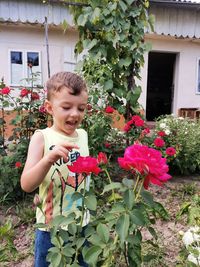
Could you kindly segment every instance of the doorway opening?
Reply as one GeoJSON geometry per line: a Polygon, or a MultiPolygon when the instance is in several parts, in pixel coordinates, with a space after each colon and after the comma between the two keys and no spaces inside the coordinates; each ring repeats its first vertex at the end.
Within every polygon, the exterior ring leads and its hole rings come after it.
{"type": "Polygon", "coordinates": [[[158,117],[162,115],[170,114],[172,113],[172,109],[174,93],[174,87],[173,83],[174,79],[174,69],[176,57],[176,53],[150,52],[148,60],[148,68],[147,91],[146,114],[147,121],[153,121],[158,117]]]}

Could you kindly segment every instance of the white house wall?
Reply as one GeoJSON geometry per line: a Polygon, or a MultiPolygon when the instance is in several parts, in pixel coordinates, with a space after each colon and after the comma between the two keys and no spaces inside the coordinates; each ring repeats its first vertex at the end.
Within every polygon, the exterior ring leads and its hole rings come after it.
{"type": "MultiPolygon", "coordinates": [[[[166,52],[177,53],[174,74],[174,104],[172,112],[175,114],[177,114],[179,108],[200,108],[200,94],[196,94],[197,86],[197,60],[200,59],[200,41],[194,41],[187,39],[186,40],[174,39],[166,37],[160,37],[156,36],[156,40],[153,36],[148,35],[146,38],[146,41],[152,43],[152,52],[166,52]]],[[[145,54],[145,63],[144,67],[141,72],[141,76],[142,78],[140,82],[143,90],[140,98],[140,102],[144,109],[146,109],[146,98],[147,94],[146,90],[147,86],[147,82],[148,54],[145,54]]]]}
{"type": "MultiPolygon", "coordinates": [[[[44,27],[39,26],[37,27],[30,26],[8,25],[0,25],[0,56],[2,64],[0,64],[0,79],[4,76],[5,83],[9,85],[10,83],[10,73],[9,50],[18,50],[41,51],[42,77],[43,83],[47,81],[48,76],[47,63],[47,58],[45,38],[44,27]]],[[[64,61],[68,62],[72,61],[73,55],[73,49],[78,38],[77,33],[73,31],[67,31],[65,34],[62,29],[58,30],[50,29],[49,32],[49,44],[50,66],[50,70],[51,74],[66,69],[66,66],[64,66],[64,61]]]]}

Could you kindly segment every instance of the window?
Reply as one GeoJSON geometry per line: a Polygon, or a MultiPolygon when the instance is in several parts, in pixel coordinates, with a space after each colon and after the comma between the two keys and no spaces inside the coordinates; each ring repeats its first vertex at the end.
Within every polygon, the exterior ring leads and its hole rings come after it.
{"type": "Polygon", "coordinates": [[[74,53],[74,48],[69,46],[66,46],[64,49],[64,70],[67,71],[73,72],[76,66],[77,61],[75,56],[74,53]]]}
{"type": "Polygon", "coordinates": [[[10,71],[10,82],[12,86],[17,86],[21,85],[26,86],[32,86],[32,81],[34,86],[40,85],[42,85],[41,66],[40,52],[28,51],[19,51],[13,50],[11,51],[10,52],[10,66],[11,64],[10,71]],[[33,82],[32,80],[32,75],[33,76],[33,82]]]}
{"type": "Polygon", "coordinates": [[[198,59],[197,64],[197,93],[200,94],[200,59],[198,59]]]}

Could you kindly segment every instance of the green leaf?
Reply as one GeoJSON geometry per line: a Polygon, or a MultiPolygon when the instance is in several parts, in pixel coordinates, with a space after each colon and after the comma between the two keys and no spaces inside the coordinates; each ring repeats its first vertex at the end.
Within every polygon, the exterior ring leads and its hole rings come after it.
{"type": "Polygon", "coordinates": [[[135,202],[135,198],[133,190],[127,189],[124,194],[124,200],[125,204],[127,207],[127,208],[131,210],[135,202]]]}
{"type": "Polygon", "coordinates": [[[123,184],[127,187],[131,189],[132,187],[133,189],[134,183],[132,179],[130,179],[124,178],[122,181],[123,184]]]}
{"type": "Polygon", "coordinates": [[[124,59],[120,59],[119,62],[119,66],[122,67],[124,66],[127,67],[131,64],[132,60],[131,58],[128,58],[124,59]]]}
{"type": "Polygon", "coordinates": [[[59,234],[62,239],[66,242],[69,240],[69,236],[68,231],[63,229],[59,229],[59,234]]]}
{"type": "Polygon", "coordinates": [[[104,224],[100,223],[97,227],[97,233],[100,237],[103,242],[106,243],[109,241],[109,231],[108,227],[104,224]]]}
{"type": "Polygon", "coordinates": [[[84,237],[80,237],[82,238],[78,238],[76,241],[76,243],[77,249],[78,249],[83,246],[84,242],[85,242],[85,238],[84,237]]]}
{"type": "Polygon", "coordinates": [[[121,183],[117,182],[112,182],[112,183],[105,186],[103,192],[100,194],[102,195],[106,192],[116,189],[120,189],[122,187],[121,183]]]}
{"type": "Polygon", "coordinates": [[[71,223],[75,222],[75,215],[76,217],[75,213],[71,212],[73,213],[70,213],[67,217],[62,215],[58,215],[52,220],[51,225],[52,226],[60,227],[61,226],[69,225],[71,223]]]}
{"type": "Polygon", "coordinates": [[[179,220],[182,215],[186,213],[188,213],[189,207],[191,206],[191,202],[187,202],[183,203],[177,215],[176,214],[176,219],[179,220]]]}
{"type": "Polygon", "coordinates": [[[67,257],[72,257],[73,255],[74,253],[75,255],[75,249],[70,246],[72,245],[68,244],[64,246],[63,249],[63,254],[67,257]]]}
{"type": "Polygon", "coordinates": [[[125,12],[127,9],[127,5],[121,0],[119,0],[119,4],[123,12],[125,12]]]}
{"type": "Polygon", "coordinates": [[[54,256],[51,257],[51,262],[53,265],[55,267],[60,265],[62,258],[62,257],[61,253],[53,253],[54,256]]]}
{"type": "Polygon", "coordinates": [[[86,206],[89,210],[91,210],[95,211],[97,208],[97,203],[96,196],[94,195],[89,195],[85,198],[85,202],[84,202],[86,206]]]}
{"type": "Polygon", "coordinates": [[[136,0],[126,0],[127,4],[130,5],[136,0]]]}
{"type": "Polygon", "coordinates": [[[131,215],[131,219],[134,224],[139,226],[143,226],[146,225],[145,215],[139,210],[135,209],[131,215]]]}
{"type": "Polygon", "coordinates": [[[77,20],[77,24],[80,26],[85,26],[85,25],[87,21],[88,16],[86,15],[81,14],[78,18],[77,20]]]}
{"type": "Polygon", "coordinates": [[[68,232],[72,235],[74,235],[77,231],[77,225],[74,223],[72,223],[68,225],[68,232]]]}
{"type": "Polygon", "coordinates": [[[93,246],[88,249],[86,251],[84,258],[87,263],[92,265],[93,266],[97,266],[95,265],[97,261],[99,255],[101,254],[102,250],[99,246],[93,246]]]}
{"type": "Polygon", "coordinates": [[[141,87],[140,86],[136,86],[135,85],[134,90],[130,97],[130,102],[132,106],[135,106],[141,94],[141,87]]]}
{"type": "Polygon", "coordinates": [[[113,88],[113,81],[111,80],[107,80],[104,85],[104,90],[109,90],[113,88]]]}
{"type": "Polygon", "coordinates": [[[157,240],[158,237],[156,232],[154,228],[152,227],[148,227],[148,229],[152,236],[157,240]]]}
{"type": "Polygon", "coordinates": [[[92,41],[88,39],[87,39],[83,41],[83,47],[86,49],[90,50],[99,42],[95,39],[92,39],[92,41]]]}
{"type": "Polygon", "coordinates": [[[98,22],[100,14],[101,14],[101,9],[97,7],[96,7],[93,12],[92,16],[91,17],[91,21],[94,25],[95,24],[98,22]]]}
{"type": "Polygon", "coordinates": [[[119,193],[113,193],[109,196],[108,201],[109,203],[123,198],[122,197],[119,193]]]}
{"type": "Polygon", "coordinates": [[[144,189],[141,193],[141,195],[143,199],[145,202],[146,203],[150,206],[153,207],[154,203],[153,197],[149,191],[145,190],[144,189]]]}
{"type": "Polygon", "coordinates": [[[153,210],[157,212],[164,220],[168,220],[169,219],[169,215],[165,208],[163,207],[161,203],[157,202],[154,202],[154,205],[153,210]]]}
{"type": "Polygon", "coordinates": [[[125,208],[123,204],[119,203],[118,203],[114,205],[113,206],[110,212],[111,213],[121,213],[125,211],[125,208]]]}
{"type": "Polygon", "coordinates": [[[127,237],[128,237],[128,233],[130,222],[130,218],[128,214],[125,214],[121,215],[117,221],[116,226],[116,230],[119,236],[122,243],[124,243],[127,237]]]}

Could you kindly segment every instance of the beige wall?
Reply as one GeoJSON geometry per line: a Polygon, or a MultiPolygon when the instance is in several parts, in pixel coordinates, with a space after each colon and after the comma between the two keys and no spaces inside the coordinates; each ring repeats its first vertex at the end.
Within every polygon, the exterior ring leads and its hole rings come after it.
{"type": "MultiPolygon", "coordinates": [[[[179,108],[189,108],[196,107],[200,108],[200,94],[196,94],[197,82],[197,60],[200,59],[200,40],[196,41],[187,39],[174,39],[167,37],[160,37],[158,40],[158,37],[148,35],[146,38],[146,41],[152,44],[152,51],[165,52],[172,52],[177,54],[174,72],[174,96],[173,113],[177,114],[179,108]]],[[[145,56],[145,63],[144,67],[141,72],[142,81],[138,82],[142,85],[142,93],[140,98],[140,102],[144,109],[146,108],[146,95],[147,81],[148,57],[148,53],[145,56]]]]}
{"type": "MultiPolygon", "coordinates": [[[[32,50],[36,50],[41,51],[42,73],[43,83],[47,81],[48,76],[47,65],[47,59],[45,39],[44,28],[40,26],[35,27],[30,25],[27,27],[16,25],[15,26],[1,25],[0,28],[0,56],[1,60],[0,69],[0,78],[4,77],[6,84],[9,85],[10,81],[9,72],[10,74],[9,55],[9,50],[17,49],[32,50]]],[[[60,31],[53,29],[49,29],[49,40],[50,62],[50,67],[51,75],[56,72],[64,70],[64,59],[66,47],[74,47],[77,39],[77,33],[70,31],[64,33],[61,28],[60,31]]]]}
{"type": "MultiPolygon", "coordinates": [[[[200,94],[196,94],[197,78],[197,59],[200,58],[200,40],[196,41],[163,37],[158,38],[158,36],[148,35],[146,37],[146,41],[152,43],[152,51],[169,52],[173,52],[177,53],[174,80],[175,89],[174,90],[174,98],[173,113],[177,114],[178,109],[184,107],[200,107],[200,94]]],[[[1,25],[0,28],[0,77],[4,77],[6,84],[9,84],[10,79],[9,74],[9,59],[8,50],[13,49],[36,50],[41,51],[43,83],[45,83],[48,77],[47,64],[47,58],[45,40],[44,27],[40,26],[33,26],[5,25],[1,25]]],[[[62,29],[58,30],[50,29],[49,34],[50,66],[51,74],[66,69],[64,62],[65,59],[70,60],[73,56],[73,48],[78,39],[78,34],[74,31],[67,31],[65,34],[62,29]]],[[[147,84],[148,54],[145,54],[145,62],[144,67],[141,71],[142,80],[139,82],[142,86],[142,93],[140,98],[140,102],[143,108],[146,109],[146,90],[147,84]]]]}

